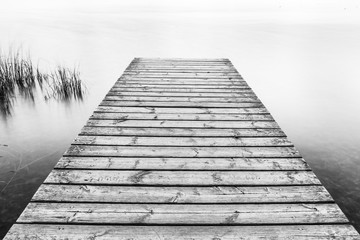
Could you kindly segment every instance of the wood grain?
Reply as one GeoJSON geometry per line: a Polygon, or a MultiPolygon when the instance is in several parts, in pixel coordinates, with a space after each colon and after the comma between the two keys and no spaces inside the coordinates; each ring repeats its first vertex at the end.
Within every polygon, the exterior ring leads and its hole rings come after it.
{"type": "Polygon", "coordinates": [[[225,129],[203,128],[154,128],[138,127],[134,128],[128,127],[103,127],[85,126],[81,131],[80,135],[93,135],[116,136],[160,136],[183,137],[233,137],[237,138],[244,137],[286,137],[281,129],[225,129]]]}
{"type": "Polygon", "coordinates": [[[237,185],[246,186],[250,185],[252,186],[297,185],[320,185],[320,181],[316,177],[313,172],[309,171],[158,171],[144,170],[140,171],[136,170],[109,171],[105,170],[70,170],[56,169],[51,172],[44,182],[49,183],[75,184],[118,185],[148,185],[171,186],[175,185],[184,186],[232,186],[237,185]]]}
{"type": "Polygon", "coordinates": [[[207,187],[188,187],[178,186],[174,187],[128,186],[107,186],[85,185],[65,185],[43,184],[34,196],[33,201],[71,202],[118,203],[157,203],[180,204],[198,203],[217,204],[252,203],[273,203],[280,202],[284,203],[299,202],[308,202],[312,203],[329,202],[333,201],[330,195],[323,186],[286,186],[278,187],[274,186],[270,187],[229,187],[225,186],[207,187]]]}
{"type": "Polygon", "coordinates": [[[244,102],[235,102],[237,103],[232,102],[228,103],[206,102],[174,102],[142,101],[127,101],[105,100],[101,102],[100,106],[112,106],[135,107],[178,107],[185,108],[183,107],[202,108],[210,107],[217,108],[215,107],[222,108],[246,108],[263,107],[262,103],[258,102],[252,102],[248,103],[244,102]]]}
{"type": "Polygon", "coordinates": [[[322,239],[320,240],[331,239],[340,240],[349,239],[356,240],[360,239],[358,234],[354,228],[349,224],[313,225],[305,225],[251,226],[133,226],[129,225],[125,226],[71,225],[70,223],[65,225],[31,224],[16,224],[12,227],[5,240],[16,239],[16,240],[25,239],[33,239],[56,240],[72,239],[85,240],[93,239],[102,240],[127,240],[131,239],[142,240],[157,240],[161,239],[174,240],[187,240],[194,239],[199,240],[216,239],[221,240],[248,239],[287,239],[302,240],[306,239],[315,240],[322,239]]]}
{"type": "Polygon", "coordinates": [[[258,108],[204,108],[182,108],[160,107],[135,107],[103,106],[99,106],[96,110],[96,112],[111,112],[134,113],[151,113],[155,114],[164,113],[189,114],[269,114],[266,108],[262,107],[258,108]]]}
{"type": "Polygon", "coordinates": [[[18,219],[18,223],[30,223],[34,222],[39,223],[91,223],[95,224],[99,223],[106,224],[163,224],[190,225],[213,224],[231,225],[252,224],[279,224],[340,223],[348,223],[348,221],[336,204],[255,204],[219,205],[189,204],[185,205],[173,204],[98,204],[76,203],[30,203],[18,219]]]}
{"type": "Polygon", "coordinates": [[[244,138],[218,137],[214,138],[204,137],[154,137],[132,136],[78,136],[73,142],[73,144],[88,145],[101,145],[124,146],[197,146],[195,147],[204,146],[229,147],[232,146],[263,146],[268,147],[275,146],[294,146],[289,140],[285,138],[274,137],[258,138],[260,137],[252,138],[244,138]]]}
{"type": "Polygon", "coordinates": [[[94,112],[90,118],[91,119],[104,120],[102,119],[116,120],[120,120],[124,119],[133,120],[188,120],[199,121],[197,120],[204,121],[274,121],[273,117],[269,114],[231,114],[233,115],[227,114],[181,114],[171,113],[167,114],[165,113],[161,114],[143,113],[125,113],[103,112],[94,112]]]}
{"type": "Polygon", "coordinates": [[[250,129],[268,129],[279,128],[278,124],[273,121],[206,121],[198,120],[194,121],[186,120],[181,121],[171,120],[129,120],[125,119],[115,120],[93,120],[91,119],[87,121],[86,126],[90,126],[97,127],[101,126],[106,127],[131,127],[162,128],[208,128],[212,129],[217,128],[223,129],[221,128],[241,129],[245,128],[250,129]]]}
{"type": "Polygon", "coordinates": [[[152,146],[148,147],[142,146],[103,146],[81,145],[72,145],[65,153],[66,156],[101,156],[144,157],[218,157],[222,158],[235,157],[256,157],[260,158],[267,157],[302,157],[294,147],[162,147],[152,146]]]}
{"type": "Polygon", "coordinates": [[[104,100],[109,101],[126,101],[147,102],[172,102],[170,103],[177,102],[192,102],[201,103],[205,102],[210,103],[247,103],[251,102],[254,103],[258,103],[261,101],[255,97],[232,98],[206,98],[202,97],[198,98],[194,97],[177,97],[155,96],[127,96],[111,95],[107,95],[104,100]]]}
{"type": "Polygon", "coordinates": [[[303,158],[212,158],[178,158],[174,157],[170,158],[128,157],[62,157],[56,165],[55,168],[78,169],[98,169],[139,170],[227,170],[236,171],[252,170],[256,171],[271,170],[310,170],[310,168],[303,158]]]}

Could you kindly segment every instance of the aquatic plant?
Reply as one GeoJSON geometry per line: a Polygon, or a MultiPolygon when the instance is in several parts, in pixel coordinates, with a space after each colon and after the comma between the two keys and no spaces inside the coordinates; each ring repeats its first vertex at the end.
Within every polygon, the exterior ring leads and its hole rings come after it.
{"type": "Polygon", "coordinates": [[[58,65],[54,70],[49,73],[41,71],[39,67],[34,65],[29,55],[25,58],[20,50],[16,51],[10,51],[6,54],[2,54],[0,51],[0,114],[5,115],[11,115],[12,106],[17,96],[20,96],[31,101],[34,101],[34,94],[37,88],[39,88],[45,100],[48,100],[52,98],[63,101],[68,101],[72,99],[81,100],[86,90],[80,78],[80,74],[76,68],[72,69],[58,65]]]}
{"type": "Polygon", "coordinates": [[[75,69],[72,70],[61,66],[58,66],[54,72],[47,76],[43,76],[39,79],[44,80],[48,83],[49,90],[45,96],[45,99],[56,98],[62,100],[77,99],[82,100],[84,92],[84,87],[80,78],[80,73],[75,69]]]}

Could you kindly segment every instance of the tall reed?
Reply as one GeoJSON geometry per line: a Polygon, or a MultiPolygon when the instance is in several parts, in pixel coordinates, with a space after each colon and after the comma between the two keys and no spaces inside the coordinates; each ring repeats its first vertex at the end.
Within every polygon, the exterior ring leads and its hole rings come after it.
{"type": "Polygon", "coordinates": [[[16,51],[9,50],[8,54],[0,54],[0,113],[7,115],[11,114],[12,106],[18,95],[30,101],[34,101],[34,94],[38,86],[45,100],[53,99],[52,98],[63,101],[68,101],[72,99],[82,100],[86,89],[80,78],[80,74],[76,68],[72,69],[61,66],[57,66],[54,70],[49,73],[41,71],[39,67],[34,65],[30,57],[29,56],[25,57],[20,50],[16,51]]]}

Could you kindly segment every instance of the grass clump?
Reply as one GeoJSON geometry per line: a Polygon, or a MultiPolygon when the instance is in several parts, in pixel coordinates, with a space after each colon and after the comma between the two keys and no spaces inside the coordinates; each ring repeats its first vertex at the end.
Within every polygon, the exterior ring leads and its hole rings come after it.
{"type": "Polygon", "coordinates": [[[80,78],[80,74],[76,68],[72,69],[58,65],[52,72],[44,72],[39,69],[39,67],[34,65],[30,57],[24,57],[20,50],[16,51],[17,52],[10,51],[7,55],[0,53],[0,113],[7,115],[11,114],[12,106],[17,96],[20,96],[31,101],[34,101],[34,94],[38,88],[39,89],[45,100],[54,99],[64,101],[68,101],[72,99],[82,100],[86,89],[80,78]]]}

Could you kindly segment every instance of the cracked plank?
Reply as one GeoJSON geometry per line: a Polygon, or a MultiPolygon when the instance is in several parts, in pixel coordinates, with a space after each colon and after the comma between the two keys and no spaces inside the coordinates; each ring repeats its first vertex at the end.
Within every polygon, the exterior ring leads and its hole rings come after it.
{"type": "Polygon", "coordinates": [[[264,146],[268,147],[275,146],[294,146],[288,139],[284,138],[273,137],[259,138],[260,137],[252,138],[237,138],[219,137],[215,138],[203,137],[149,137],[133,136],[135,137],[127,136],[77,136],[73,142],[73,144],[96,145],[141,146],[225,146],[223,147],[232,146],[264,146]]]}
{"type": "Polygon", "coordinates": [[[202,97],[198,98],[190,97],[159,97],[143,96],[139,97],[129,96],[121,96],[107,95],[104,100],[109,101],[130,101],[145,102],[149,101],[154,102],[192,102],[201,103],[205,102],[222,103],[259,103],[260,101],[256,97],[228,98],[206,98],[202,97]]]}
{"type": "Polygon", "coordinates": [[[140,87],[134,88],[136,87],[127,88],[123,86],[122,87],[118,87],[114,86],[110,91],[119,92],[169,92],[173,92],[194,93],[237,93],[242,92],[246,93],[250,93],[253,91],[248,87],[243,87],[236,89],[231,89],[227,88],[221,89],[217,89],[199,88],[201,87],[195,88],[177,88],[149,87],[140,87]]]}
{"type": "Polygon", "coordinates": [[[266,109],[262,107],[258,108],[202,108],[174,108],[168,107],[170,108],[164,107],[126,107],[112,106],[114,107],[106,106],[99,106],[96,110],[96,112],[114,112],[119,113],[117,112],[128,113],[166,113],[189,114],[270,114],[266,109]]]}
{"type": "Polygon", "coordinates": [[[32,200],[35,201],[76,202],[93,202],[136,203],[216,203],[227,204],[240,203],[273,203],[280,202],[284,203],[289,202],[334,202],[330,195],[323,186],[283,186],[279,187],[275,186],[263,187],[230,187],[226,186],[216,187],[183,187],[178,186],[174,187],[130,186],[107,186],[85,185],[65,185],[43,184],[37,191],[32,200]]]}
{"type": "Polygon", "coordinates": [[[226,129],[204,128],[154,128],[138,127],[134,128],[128,127],[95,127],[85,126],[81,131],[80,135],[105,135],[118,136],[160,136],[183,137],[286,137],[286,136],[281,129],[237,129],[235,132],[234,129],[226,129]]]}
{"type": "Polygon", "coordinates": [[[320,181],[316,177],[313,172],[309,171],[225,171],[167,171],[135,170],[131,171],[127,170],[118,171],[94,170],[70,170],[54,169],[49,175],[43,183],[83,184],[127,185],[179,185],[183,186],[200,185],[204,186],[253,185],[314,185],[320,185],[320,181]]]}
{"type": "Polygon", "coordinates": [[[173,128],[233,128],[231,129],[240,128],[254,128],[258,129],[275,128],[279,128],[278,124],[274,121],[212,121],[206,121],[198,120],[194,121],[186,120],[181,121],[171,120],[130,120],[122,119],[121,121],[117,120],[105,120],[107,119],[99,120],[95,120],[91,119],[87,122],[86,126],[90,126],[97,127],[101,126],[104,127],[137,127],[150,128],[154,127],[173,128]]]}
{"type": "Polygon", "coordinates": [[[218,157],[222,158],[233,157],[256,157],[260,158],[267,157],[302,157],[294,147],[157,147],[129,146],[103,146],[81,145],[73,145],[65,152],[64,156],[105,156],[112,157],[110,156],[127,157],[175,157],[218,157]]]}
{"type": "Polygon", "coordinates": [[[337,224],[327,225],[298,225],[276,226],[104,226],[82,225],[50,225],[40,224],[36,225],[30,224],[15,224],[11,229],[8,235],[4,240],[17,239],[37,239],[52,240],[75,239],[83,240],[88,239],[107,240],[127,240],[131,239],[142,240],[157,240],[162,239],[175,240],[185,240],[194,239],[199,240],[212,239],[223,240],[246,239],[284,239],[308,240],[329,239],[339,240],[342,239],[360,239],[357,232],[351,225],[347,224],[335,225],[337,224]]]}
{"type": "Polygon", "coordinates": [[[184,121],[182,120],[218,121],[274,121],[273,117],[269,114],[240,114],[238,115],[220,114],[165,114],[167,113],[162,114],[140,113],[123,113],[101,112],[96,112],[89,118],[96,120],[117,120],[121,119],[136,120],[179,120],[184,121]]]}
{"type": "Polygon", "coordinates": [[[163,102],[153,101],[155,102],[149,101],[127,101],[107,100],[103,100],[100,104],[100,106],[113,106],[136,107],[182,107],[180,108],[191,107],[196,108],[209,107],[218,108],[216,107],[223,108],[254,108],[263,107],[263,104],[260,102],[222,102],[224,103],[218,102],[188,102],[190,101],[182,102],[163,102]]]}
{"type": "Polygon", "coordinates": [[[18,219],[18,223],[29,223],[33,222],[40,223],[66,223],[70,222],[75,223],[128,224],[136,223],[149,224],[170,224],[187,225],[216,224],[238,225],[245,224],[285,224],[334,223],[347,223],[349,222],[336,204],[314,204],[310,203],[304,204],[265,204],[261,205],[255,204],[220,205],[190,204],[185,205],[173,204],[99,204],[77,203],[30,203],[18,219]]]}
{"type": "Polygon", "coordinates": [[[130,170],[134,169],[145,170],[214,170],[256,170],[260,171],[267,170],[310,170],[310,168],[303,158],[150,158],[146,157],[140,158],[116,157],[62,157],[56,165],[55,168],[65,168],[70,169],[74,168],[83,169],[109,169],[130,170]]]}

